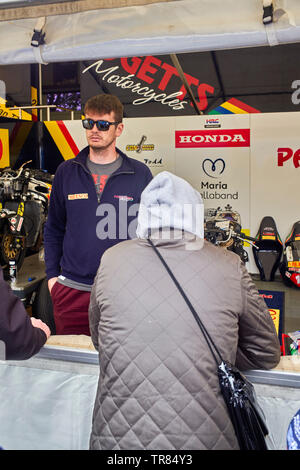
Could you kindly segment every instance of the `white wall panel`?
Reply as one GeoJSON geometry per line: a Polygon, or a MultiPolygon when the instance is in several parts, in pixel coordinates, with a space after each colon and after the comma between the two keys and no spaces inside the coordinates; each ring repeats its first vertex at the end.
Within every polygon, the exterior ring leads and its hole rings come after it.
{"type": "MultiPolygon", "coordinates": [[[[241,216],[242,229],[255,237],[263,216],[273,216],[283,242],[295,221],[300,220],[299,200],[300,196],[300,151],[294,156],[300,146],[299,132],[300,126],[300,112],[294,113],[239,114],[229,115],[140,118],[128,118],[124,120],[125,128],[117,143],[118,147],[128,155],[147,164],[154,175],[162,171],[170,171],[185,179],[202,194],[205,209],[223,207],[229,203],[241,216]],[[281,151],[284,156],[282,166],[278,166],[278,155],[281,151]],[[186,142],[186,147],[180,146],[180,141],[186,142]],[[292,155],[288,160],[285,156],[288,152],[292,155]],[[248,131],[250,143],[245,140],[248,131]]],[[[80,121],[64,121],[79,149],[83,148],[86,144],[84,133],[80,121]]],[[[250,272],[258,272],[254,260],[251,247],[247,248],[250,259],[246,266],[250,272]]]]}

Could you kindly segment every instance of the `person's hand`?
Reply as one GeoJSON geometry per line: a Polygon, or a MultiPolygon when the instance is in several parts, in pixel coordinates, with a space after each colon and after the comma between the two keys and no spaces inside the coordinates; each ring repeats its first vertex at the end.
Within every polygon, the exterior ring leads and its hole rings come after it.
{"type": "Polygon", "coordinates": [[[56,277],[49,279],[48,282],[48,287],[50,294],[51,292],[51,291],[53,287],[53,286],[56,282],[58,278],[56,277]]]}
{"type": "Polygon", "coordinates": [[[45,332],[47,339],[50,337],[51,333],[49,328],[42,320],[31,317],[31,322],[34,328],[39,328],[45,332]]]}

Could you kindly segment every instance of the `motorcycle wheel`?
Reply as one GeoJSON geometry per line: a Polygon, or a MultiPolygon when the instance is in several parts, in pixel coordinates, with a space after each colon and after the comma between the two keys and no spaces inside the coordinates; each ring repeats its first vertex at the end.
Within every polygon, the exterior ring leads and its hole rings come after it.
{"type": "Polygon", "coordinates": [[[0,251],[1,261],[4,265],[8,265],[10,260],[15,260],[16,262],[17,270],[19,271],[23,263],[25,256],[26,252],[25,237],[26,237],[25,233],[25,229],[22,227],[20,236],[15,236],[17,235],[12,234],[7,224],[5,224],[1,240],[0,251]]]}
{"type": "Polygon", "coordinates": [[[54,323],[53,307],[51,297],[49,292],[47,279],[44,279],[39,285],[38,290],[37,288],[36,296],[32,305],[32,315],[36,318],[41,320],[48,325],[52,335],[56,335],[55,321],[54,323]]]}

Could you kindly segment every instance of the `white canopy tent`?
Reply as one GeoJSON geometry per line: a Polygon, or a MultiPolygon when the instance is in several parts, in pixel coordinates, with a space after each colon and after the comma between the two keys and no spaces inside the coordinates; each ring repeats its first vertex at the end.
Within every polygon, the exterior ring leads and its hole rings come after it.
{"type": "Polygon", "coordinates": [[[240,48],[300,42],[300,0],[274,0],[274,12],[273,21],[268,24],[263,23],[263,6],[271,3],[271,0],[112,0],[85,0],[70,2],[41,2],[35,7],[23,7],[26,2],[14,1],[0,1],[0,64],[6,65],[11,64],[45,63],[87,60],[116,57],[145,56],[151,54],[164,54],[240,48]],[[31,45],[35,28],[44,40],[37,48],[31,45]]]}

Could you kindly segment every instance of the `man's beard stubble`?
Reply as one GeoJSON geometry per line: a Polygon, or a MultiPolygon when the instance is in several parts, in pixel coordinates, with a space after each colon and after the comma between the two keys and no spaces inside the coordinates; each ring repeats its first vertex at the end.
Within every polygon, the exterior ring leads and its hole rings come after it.
{"type": "Polygon", "coordinates": [[[91,150],[92,149],[95,154],[103,152],[103,151],[108,149],[112,144],[115,140],[115,138],[113,138],[107,143],[103,145],[99,143],[99,144],[95,146],[94,144],[89,142],[89,146],[91,150]]]}

